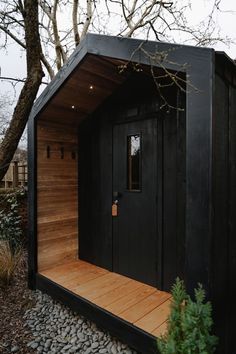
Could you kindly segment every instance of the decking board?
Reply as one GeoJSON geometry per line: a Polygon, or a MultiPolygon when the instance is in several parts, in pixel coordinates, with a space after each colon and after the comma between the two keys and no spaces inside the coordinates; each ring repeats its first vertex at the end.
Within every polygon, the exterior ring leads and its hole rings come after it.
{"type": "Polygon", "coordinates": [[[105,307],[110,305],[115,302],[121,299],[124,295],[125,294],[129,294],[137,289],[143,285],[141,283],[131,279],[129,279],[129,281],[123,285],[110,291],[105,294],[94,300],[94,303],[101,307],[105,307]]]}
{"type": "Polygon", "coordinates": [[[168,325],[167,321],[164,322],[153,331],[152,332],[153,335],[157,337],[160,337],[166,333],[167,329],[167,325],[168,325]]]}
{"type": "Polygon", "coordinates": [[[108,271],[99,267],[94,266],[82,261],[83,262],[75,262],[68,264],[68,268],[64,265],[59,267],[57,272],[57,267],[53,269],[53,274],[51,270],[47,270],[42,272],[43,275],[49,277],[50,279],[67,288],[70,290],[74,290],[78,287],[83,284],[89,284],[90,281],[96,279],[104,274],[108,273],[108,271]]]}
{"type": "Polygon", "coordinates": [[[124,319],[132,323],[134,323],[143,317],[156,308],[160,306],[160,305],[171,297],[171,295],[165,292],[159,291],[153,293],[149,296],[145,298],[140,302],[139,302],[126,310],[124,312],[120,313],[120,316],[124,319]]]}
{"type": "Polygon", "coordinates": [[[161,291],[155,288],[119,274],[110,272],[104,269],[80,260],[76,260],[62,265],[56,266],[40,272],[40,274],[78,295],[82,297],[118,317],[155,336],[159,337],[164,334],[167,328],[167,319],[169,312],[171,300],[171,294],[161,291]]]}
{"type": "Polygon", "coordinates": [[[117,274],[117,278],[113,276],[113,273],[109,273],[98,279],[95,280],[97,281],[90,282],[89,286],[84,285],[86,286],[81,285],[80,287],[74,289],[74,292],[79,295],[85,297],[89,300],[94,300],[99,297],[112,290],[118,288],[128,282],[128,279],[117,274]]]}
{"type": "Polygon", "coordinates": [[[155,292],[155,288],[145,285],[147,284],[142,284],[139,288],[129,294],[124,294],[124,296],[119,300],[115,302],[108,306],[105,306],[106,309],[114,314],[120,315],[122,312],[128,309],[135,304],[139,303],[140,302],[145,298],[151,294],[155,292]]]}
{"type": "Polygon", "coordinates": [[[147,332],[151,333],[157,328],[164,323],[168,316],[171,302],[170,300],[167,300],[159,306],[136,322],[135,323],[136,326],[146,331],[147,332]]]}

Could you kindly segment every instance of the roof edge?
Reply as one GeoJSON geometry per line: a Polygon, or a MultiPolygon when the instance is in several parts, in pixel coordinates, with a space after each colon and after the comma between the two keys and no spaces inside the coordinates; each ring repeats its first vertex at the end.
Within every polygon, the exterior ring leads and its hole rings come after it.
{"type": "Polygon", "coordinates": [[[36,100],[30,115],[33,119],[40,111],[43,107],[50,99],[54,95],[58,89],[66,80],[77,66],[81,60],[85,57],[88,52],[88,37],[86,36],[76,48],[68,60],[57,73],[54,78],[50,81],[48,85],[36,100]]]}
{"type": "Polygon", "coordinates": [[[186,72],[188,67],[188,62],[191,62],[196,56],[196,51],[198,54],[199,60],[209,59],[213,55],[214,49],[197,47],[180,44],[152,41],[127,37],[122,37],[103,35],[91,33],[87,33],[87,34],[63,66],[44,90],[35,102],[29,118],[34,119],[42,109],[46,105],[56,92],[71,74],[80,62],[85,58],[86,54],[100,55],[123,60],[137,62],[147,65],[159,66],[171,70],[186,72]],[[182,55],[184,50],[187,55],[182,55]]]}
{"type": "Polygon", "coordinates": [[[230,57],[225,51],[215,51],[216,55],[219,55],[223,57],[229,62],[235,66],[236,66],[236,64],[235,60],[230,57]]]}

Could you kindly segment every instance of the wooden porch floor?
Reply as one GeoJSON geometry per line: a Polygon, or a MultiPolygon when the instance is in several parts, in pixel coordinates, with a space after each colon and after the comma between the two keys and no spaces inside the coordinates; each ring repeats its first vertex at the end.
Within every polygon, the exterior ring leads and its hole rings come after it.
{"type": "Polygon", "coordinates": [[[150,286],[121,275],[117,274],[83,261],[79,260],[42,271],[39,273],[56,283],[102,308],[121,318],[152,335],[158,337],[166,332],[167,324],[167,318],[169,313],[171,298],[170,294],[156,289],[150,286]]]}

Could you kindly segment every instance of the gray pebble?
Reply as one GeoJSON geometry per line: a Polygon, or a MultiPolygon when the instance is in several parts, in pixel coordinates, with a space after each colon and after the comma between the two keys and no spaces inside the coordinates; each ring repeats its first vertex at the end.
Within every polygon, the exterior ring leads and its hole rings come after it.
{"type": "MultiPolygon", "coordinates": [[[[29,342],[26,346],[37,350],[38,354],[90,354],[94,353],[105,354],[135,354],[135,352],[128,348],[128,346],[111,337],[109,334],[97,328],[96,324],[89,321],[73,312],[63,305],[54,301],[48,296],[38,291],[36,291],[34,296],[36,303],[35,307],[26,311],[24,315],[25,323],[26,324],[25,329],[29,331],[29,333],[35,337],[33,341],[29,342]]],[[[13,353],[18,351],[11,351],[15,348],[13,346],[10,351],[13,353]]]]}
{"type": "Polygon", "coordinates": [[[77,337],[73,337],[70,342],[72,345],[73,343],[73,345],[78,343],[78,338],[77,337]]]}
{"type": "Polygon", "coordinates": [[[80,332],[77,332],[77,336],[80,341],[83,342],[87,340],[84,334],[80,332]]]}
{"type": "Polygon", "coordinates": [[[64,352],[65,351],[71,348],[71,345],[69,344],[63,347],[64,352]]]}
{"type": "Polygon", "coordinates": [[[70,331],[70,327],[68,325],[65,329],[65,333],[69,333],[70,331]]]}
{"type": "Polygon", "coordinates": [[[98,342],[94,342],[93,344],[92,342],[91,348],[94,349],[98,348],[99,347],[99,343],[98,342]]]}
{"type": "Polygon", "coordinates": [[[52,340],[51,339],[47,339],[44,346],[45,348],[49,348],[51,346],[52,340]]]}
{"type": "Polygon", "coordinates": [[[116,346],[113,344],[111,348],[111,354],[117,354],[118,352],[116,346]]]}
{"type": "Polygon", "coordinates": [[[110,342],[108,344],[107,342],[107,347],[108,351],[110,351],[112,346],[114,345],[112,344],[114,343],[110,342]]]}
{"type": "Polygon", "coordinates": [[[33,349],[36,349],[39,345],[39,343],[37,342],[30,342],[28,346],[33,349]]]}
{"type": "Polygon", "coordinates": [[[92,349],[90,348],[89,348],[83,353],[86,354],[91,354],[92,353],[92,349]]]}
{"type": "Polygon", "coordinates": [[[73,326],[70,332],[71,335],[76,333],[76,328],[74,327],[73,326]]]}
{"type": "Polygon", "coordinates": [[[68,341],[67,338],[63,338],[59,337],[57,340],[58,342],[63,344],[67,344],[68,341]]]}
{"type": "Polygon", "coordinates": [[[15,353],[15,352],[19,351],[19,347],[16,345],[11,348],[11,353],[15,353]]]}

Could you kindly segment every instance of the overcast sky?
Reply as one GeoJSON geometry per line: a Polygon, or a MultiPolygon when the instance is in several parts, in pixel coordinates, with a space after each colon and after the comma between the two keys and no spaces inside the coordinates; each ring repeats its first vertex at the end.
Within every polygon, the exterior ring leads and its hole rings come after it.
{"type": "MultiPolygon", "coordinates": [[[[215,49],[225,51],[232,59],[236,58],[236,0],[222,0],[221,5],[222,12],[219,12],[217,16],[217,22],[221,29],[223,36],[227,36],[232,38],[235,43],[231,43],[230,46],[220,43],[214,46],[215,49]]],[[[13,43],[8,46],[7,54],[4,50],[0,50],[0,58],[1,76],[8,76],[21,78],[25,78],[25,59],[24,55],[14,43],[13,43]]],[[[209,8],[209,3],[212,3],[213,0],[192,0],[192,10],[189,15],[191,19],[191,23],[196,24],[206,16],[208,12],[209,8]]],[[[12,88],[10,84],[4,81],[0,81],[0,94],[5,92],[9,92],[9,95],[12,95],[12,88]]],[[[18,93],[21,85],[17,85],[17,91],[18,93]]]]}

